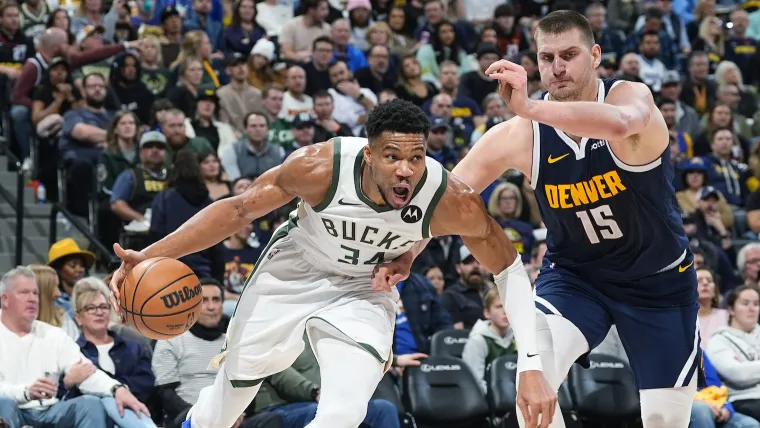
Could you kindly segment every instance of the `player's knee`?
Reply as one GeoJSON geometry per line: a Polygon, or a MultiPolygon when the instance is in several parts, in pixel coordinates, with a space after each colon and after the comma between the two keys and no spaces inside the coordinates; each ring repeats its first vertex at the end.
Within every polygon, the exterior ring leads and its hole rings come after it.
{"type": "MultiPolygon", "coordinates": [[[[322,402],[318,407],[317,413],[313,423],[314,428],[354,428],[359,426],[366,417],[367,409],[367,404],[355,403],[349,399],[349,402],[340,403],[340,405],[334,406],[324,406],[322,402]]],[[[312,423],[308,426],[312,427],[312,423]]]]}
{"type": "Polygon", "coordinates": [[[695,387],[682,387],[679,388],[641,390],[641,407],[643,428],[687,428],[692,415],[691,411],[695,387]]]}

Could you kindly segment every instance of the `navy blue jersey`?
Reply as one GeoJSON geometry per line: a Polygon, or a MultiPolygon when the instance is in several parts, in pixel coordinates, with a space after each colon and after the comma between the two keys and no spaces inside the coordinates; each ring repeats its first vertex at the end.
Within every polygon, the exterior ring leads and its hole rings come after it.
{"type": "MultiPolygon", "coordinates": [[[[670,301],[676,304],[692,301],[696,291],[690,282],[663,284],[659,281],[642,281],[649,277],[675,268],[686,269],[691,261],[689,242],[684,232],[672,182],[673,174],[668,145],[663,143],[664,151],[660,158],[649,164],[641,166],[627,165],[615,157],[607,141],[583,138],[579,145],[563,132],[552,127],[533,122],[534,142],[532,181],[542,218],[548,230],[546,259],[598,286],[600,291],[611,296],[627,296],[670,301]]],[[[598,102],[602,102],[616,80],[599,80],[598,102]]]]}

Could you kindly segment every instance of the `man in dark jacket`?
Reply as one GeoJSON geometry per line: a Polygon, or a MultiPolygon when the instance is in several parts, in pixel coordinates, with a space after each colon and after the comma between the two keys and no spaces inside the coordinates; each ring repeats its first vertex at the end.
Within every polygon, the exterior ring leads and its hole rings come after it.
{"type": "Polygon", "coordinates": [[[455,328],[471,329],[476,322],[482,318],[484,306],[483,301],[483,295],[487,290],[485,281],[486,277],[486,272],[480,264],[472,255],[466,246],[460,246],[460,262],[457,266],[460,278],[458,282],[446,289],[441,297],[441,302],[450,315],[455,328]]]}
{"type": "Polygon", "coordinates": [[[398,356],[419,353],[430,353],[430,339],[435,332],[452,328],[451,317],[442,305],[432,284],[422,275],[413,273],[405,280],[396,285],[401,297],[396,318],[396,326],[394,334],[394,354],[398,356]]]}
{"type": "Polygon", "coordinates": [[[144,125],[149,122],[151,109],[155,97],[148,87],[141,81],[141,66],[138,58],[133,52],[126,52],[117,57],[111,65],[111,71],[109,75],[110,85],[115,94],[118,99],[120,106],[120,110],[126,110],[133,111],[144,125]]]}

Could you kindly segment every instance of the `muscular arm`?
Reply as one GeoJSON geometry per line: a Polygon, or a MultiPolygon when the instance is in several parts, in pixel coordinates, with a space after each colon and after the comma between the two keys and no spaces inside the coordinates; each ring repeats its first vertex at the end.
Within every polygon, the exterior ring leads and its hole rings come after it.
{"type": "Polygon", "coordinates": [[[462,161],[451,172],[479,194],[501,176],[507,169],[517,169],[530,179],[532,163],[533,135],[531,121],[518,117],[514,117],[508,121],[497,125],[486,132],[478,141],[462,161]]]}
{"type": "Polygon", "coordinates": [[[243,226],[299,197],[311,205],[318,205],[326,193],[329,186],[332,172],[332,143],[321,143],[299,149],[286,159],[283,164],[264,173],[241,195],[217,201],[201,211],[190,219],[177,230],[143,251],[149,258],[161,256],[177,258],[206,249],[220,242],[240,230],[243,226]]]}
{"type": "Polygon", "coordinates": [[[536,317],[531,284],[517,251],[497,222],[489,216],[480,196],[457,177],[449,175],[448,186],[431,220],[431,232],[432,236],[460,235],[473,256],[488,270],[495,275],[495,281],[507,315],[514,332],[520,357],[519,372],[530,370],[542,370],[541,362],[538,353],[536,334],[536,317]]]}
{"type": "Polygon", "coordinates": [[[612,89],[605,99],[605,103],[591,102],[562,102],[537,100],[532,102],[526,117],[530,119],[559,129],[570,135],[579,136],[608,141],[617,157],[625,163],[636,165],[646,164],[659,157],[668,145],[667,127],[653,100],[651,92],[644,84],[632,82],[622,82],[612,89]]]}

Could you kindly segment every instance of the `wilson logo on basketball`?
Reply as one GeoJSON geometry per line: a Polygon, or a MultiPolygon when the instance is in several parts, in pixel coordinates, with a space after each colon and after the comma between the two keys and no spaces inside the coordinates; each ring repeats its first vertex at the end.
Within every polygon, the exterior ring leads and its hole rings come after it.
{"type": "Polygon", "coordinates": [[[180,304],[180,303],[184,303],[192,299],[196,296],[202,294],[202,286],[199,284],[192,288],[186,286],[181,290],[172,292],[168,294],[160,297],[166,309],[170,309],[180,304]]]}

